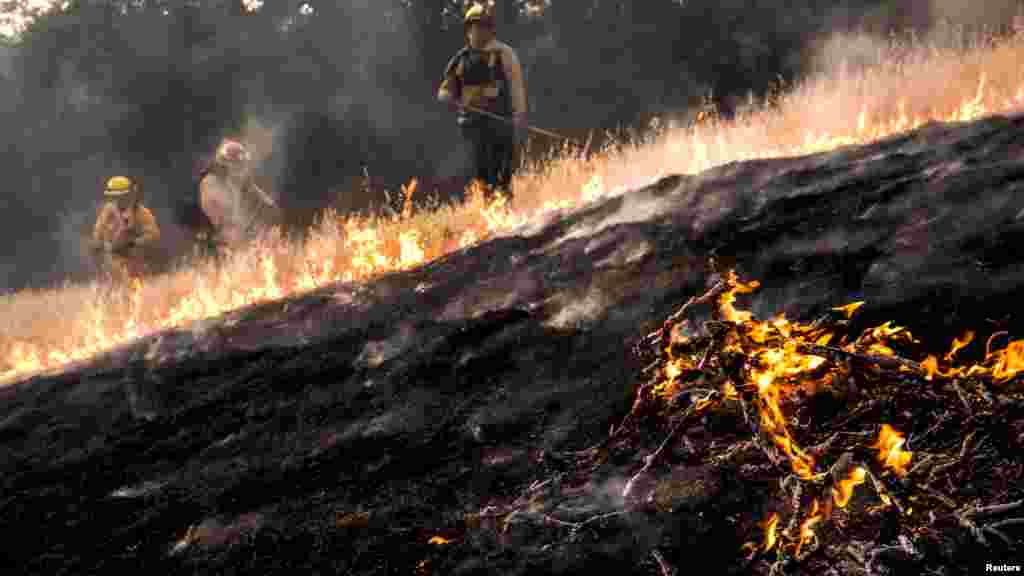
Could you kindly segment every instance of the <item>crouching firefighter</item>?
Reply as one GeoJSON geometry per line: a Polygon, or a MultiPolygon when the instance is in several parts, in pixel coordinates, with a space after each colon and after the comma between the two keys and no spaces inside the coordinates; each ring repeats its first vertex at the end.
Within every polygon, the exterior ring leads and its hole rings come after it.
{"type": "Polygon", "coordinates": [[[141,203],[140,193],[135,183],[123,176],[115,176],[106,183],[104,194],[105,202],[100,210],[93,232],[93,250],[99,256],[101,269],[113,280],[123,282],[133,278],[139,278],[151,272],[150,261],[160,237],[160,231],[152,212],[141,203]]]}
{"type": "Polygon", "coordinates": [[[279,208],[276,202],[256,184],[253,178],[251,159],[248,151],[241,143],[226,139],[219,147],[212,163],[201,173],[198,185],[198,199],[204,223],[208,224],[203,231],[203,238],[208,247],[216,253],[222,253],[222,249],[237,247],[251,240],[256,236],[259,225],[277,225],[280,219],[279,208]]]}
{"type": "Polygon", "coordinates": [[[527,100],[521,67],[517,54],[510,46],[497,40],[495,19],[490,11],[477,3],[465,13],[464,26],[466,45],[449,61],[438,94],[439,101],[447,103],[457,114],[457,122],[471,150],[471,177],[484,184],[489,196],[497,191],[512,199],[511,180],[518,163],[518,145],[526,127],[527,100]]]}

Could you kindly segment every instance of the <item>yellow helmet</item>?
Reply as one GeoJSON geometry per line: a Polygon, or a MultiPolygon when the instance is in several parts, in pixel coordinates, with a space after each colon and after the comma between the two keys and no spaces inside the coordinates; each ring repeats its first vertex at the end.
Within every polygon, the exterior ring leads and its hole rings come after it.
{"type": "Polygon", "coordinates": [[[464,24],[468,26],[473,23],[477,22],[493,28],[495,25],[495,21],[493,16],[489,10],[483,5],[479,3],[475,3],[467,10],[464,16],[464,24]]]}
{"type": "Polygon", "coordinates": [[[108,197],[118,197],[132,192],[134,189],[133,183],[127,177],[121,176],[116,176],[109,179],[106,184],[104,195],[108,197]]]}

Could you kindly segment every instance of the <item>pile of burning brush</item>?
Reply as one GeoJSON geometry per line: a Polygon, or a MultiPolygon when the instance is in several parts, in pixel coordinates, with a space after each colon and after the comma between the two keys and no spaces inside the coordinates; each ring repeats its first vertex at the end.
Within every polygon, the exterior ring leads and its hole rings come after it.
{"type": "Polygon", "coordinates": [[[1007,334],[996,334],[988,340],[984,362],[958,367],[953,360],[973,340],[970,332],[955,340],[945,357],[929,356],[918,362],[897,351],[917,342],[908,330],[886,323],[852,337],[846,332],[862,301],[836,308],[810,324],[792,322],[781,316],[765,322],[733,306],[737,295],[754,291],[758,282],[742,283],[731,270],[704,295],[692,298],[643,342],[653,360],[645,370],[652,379],[640,387],[632,411],[611,436],[632,444],[645,423],[655,422],[666,436],[624,489],[626,499],[652,499],[654,494],[641,488],[668,447],[680,442],[679,431],[696,425],[695,417],[717,411],[738,411],[737,419],[751,432],[748,439],[707,449],[702,460],[720,465],[749,463],[751,452],[761,452],[770,462],[762,468],[779,478],[779,510],[766,515],[760,542],[744,546],[748,561],[771,561],[772,572],[809,557],[843,541],[840,551],[856,559],[870,574],[872,561],[888,552],[913,556],[950,519],[983,546],[1016,546],[1014,531],[1024,527],[1024,519],[996,519],[1022,506],[1023,502],[999,502],[1012,492],[1021,467],[998,439],[1008,433],[1020,440],[1006,415],[1024,407],[1018,375],[1024,367],[1024,339],[993,350],[993,341],[1007,334]],[[851,522],[848,507],[856,492],[871,491],[869,501],[859,513],[863,529],[876,517],[875,528],[861,532],[878,534],[880,522],[895,523],[898,546],[878,545],[859,553],[835,534],[851,522]],[[687,317],[693,306],[712,305],[712,317],[698,329],[687,317]],[[816,410],[813,398],[829,394],[840,409],[816,410]],[[906,432],[910,432],[916,450],[908,451],[906,432]]]}
{"type": "MultiPolygon", "coordinates": [[[[528,522],[568,531],[569,538],[633,510],[672,511],[659,494],[659,467],[681,459],[707,467],[736,470],[738,478],[778,487],[765,497],[767,513],[752,515],[738,526],[743,538],[755,537],[739,551],[753,573],[773,574],[798,567],[804,573],[835,573],[840,562],[855,563],[849,571],[874,575],[885,572],[879,567],[910,560],[920,566],[951,565],[965,542],[998,554],[1018,546],[1024,518],[1007,518],[1024,505],[1024,465],[1017,455],[1024,444],[1024,340],[1013,341],[999,350],[991,346],[1006,333],[995,333],[986,344],[984,361],[970,365],[955,365],[954,358],[974,341],[972,332],[957,338],[941,360],[932,354],[917,362],[906,351],[919,343],[907,329],[886,323],[852,337],[851,322],[862,301],[835,308],[811,323],[794,322],[780,316],[766,322],[734,307],[737,295],[754,291],[758,282],[743,283],[730,270],[704,295],[692,298],[641,343],[638,353],[651,358],[631,411],[598,447],[569,454],[540,454],[540,460],[571,462],[571,472],[536,481],[511,504],[490,506],[466,517],[466,530],[485,528],[505,535],[513,523],[528,522]],[[622,489],[623,509],[580,516],[578,508],[569,515],[554,502],[579,492],[611,458],[611,453],[631,455],[646,446],[655,446],[622,489]],[[711,306],[711,318],[698,328],[690,317],[696,306],[711,306]],[[687,433],[703,428],[701,447],[687,433]],[[716,415],[731,425],[710,425],[716,415]]],[[[676,571],[656,548],[651,553],[665,576],[676,571]]],[[[452,542],[446,534],[429,540],[438,547],[452,542]]]]}

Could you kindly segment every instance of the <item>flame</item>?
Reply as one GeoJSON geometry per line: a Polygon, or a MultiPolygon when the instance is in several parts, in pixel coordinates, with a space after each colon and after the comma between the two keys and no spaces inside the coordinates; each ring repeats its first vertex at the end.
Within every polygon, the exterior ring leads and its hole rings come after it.
{"type": "Polygon", "coordinates": [[[836,487],[832,488],[833,501],[838,508],[845,508],[848,504],[851,498],[855,487],[864,483],[866,476],[866,470],[859,466],[852,469],[848,478],[839,480],[836,487]]]}
{"type": "Polygon", "coordinates": [[[951,362],[955,354],[960,350],[967,346],[973,339],[975,335],[973,331],[967,331],[962,337],[954,339],[954,341],[950,350],[943,359],[947,362],[951,362]]]}
{"type": "Polygon", "coordinates": [[[739,282],[734,271],[729,271],[728,281],[731,283],[732,288],[721,295],[719,299],[719,304],[722,317],[728,321],[741,324],[749,322],[753,314],[748,311],[737,311],[733,305],[735,301],[737,293],[742,294],[751,292],[760,286],[756,280],[746,284],[739,282]]]}
{"type": "MultiPolygon", "coordinates": [[[[937,357],[930,354],[921,364],[925,379],[931,381],[937,376],[948,378],[965,378],[974,376],[985,375],[990,377],[997,383],[1004,383],[1016,377],[1024,368],[1024,340],[1011,341],[1005,348],[988,352],[983,362],[967,366],[953,366],[943,369],[937,357]]],[[[973,331],[967,331],[962,337],[954,339],[951,349],[943,358],[943,362],[951,362],[956,353],[968,345],[973,339],[974,335],[973,331]]]]}
{"type": "Polygon", "coordinates": [[[857,301],[838,307],[834,308],[831,310],[842,312],[846,317],[848,319],[853,318],[852,317],[858,309],[864,305],[864,301],[857,301]]]}
{"type": "Polygon", "coordinates": [[[893,471],[899,476],[903,476],[908,472],[907,468],[912,458],[912,453],[901,449],[905,442],[901,434],[894,429],[889,424],[884,424],[881,429],[878,441],[870,447],[879,449],[878,459],[885,467],[893,471]]]}
{"type": "Polygon", "coordinates": [[[762,548],[763,551],[769,551],[775,547],[778,541],[778,532],[779,516],[773,512],[769,519],[762,524],[762,526],[765,530],[765,536],[762,548]]]}
{"type": "Polygon", "coordinates": [[[807,518],[801,522],[799,536],[795,553],[798,556],[802,547],[806,544],[811,544],[817,541],[817,536],[813,529],[815,525],[823,521],[825,516],[819,509],[819,501],[817,499],[813,500],[811,510],[807,518]]]}
{"type": "Polygon", "coordinates": [[[451,543],[451,541],[443,537],[435,535],[436,536],[431,537],[428,543],[434,545],[445,545],[451,543]]]}
{"type": "MultiPolygon", "coordinates": [[[[315,289],[339,281],[363,281],[382,273],[414,267],[555,211],[573,208],[615,190],[647,184],[651,175],[663,173],[696,173],[734,161],[800,155],[883,139],[932,121],[969,121],[1024,105],[1024,85],[1016,72],[1024,44],[1017,40],[977,48],[965,55],[924,49],[912,53],[916,65],[906,66],[894,59],[837,85],[829,75],[814,79],[764,109],[726,119],[704,109],[696,123],[666,132],[652,143],[635,149],[609,150],[588,159],[566,158],[517,176],[516,209],[501,197],[485,202],[476,186],[463,206],[425,214],[412,209],[417,190],[415,179],[403,188],[403,206],[397,218],[325,216],[302,245],[290,245],[270,233],[263,241],[229,251],[224,266],[198,265],[132,286],[74,286],[43,292],[27,292],[0,299],[0,317],[12,318],[0,336],[0,378],[6,381],[89,358],[138,337],[261,302],[315,289]]],[[[1016,376],[1024,365],[1024,342],[1015,342],[973,367],[943,370],[943,374],[986,375],[1003,384],[1016,376]]],[[[731,307],[736,295],[749,286],[739,286],[721,301],[726,320],[746,323],[751,317],[731,307]]],[[[763,344],[786,327],[756,325],[750,338],[763,344]]],[[[880,341],[865,345],[875,354],[893,354],[892,348],[880,341]]],[[[772,374],[770,387],[780,385],[775,370],[764,368],[772,374]]],[[[850,316],[860,305],[856,303],[841,309],[850,316]]],[[[831,337],[819,334],[813,340],[825,343],[831,337]]]]}
{"type": "Polygon", "coordinates": [[[995,360],[995,365],[992,369],[991,373],[997,383],[1003,383],[1013,378],[1022,370],[1024,370],[1024,340],[1017,340],[1009,344],[1006,349],[994,351],[989,358],[995,360]]]}

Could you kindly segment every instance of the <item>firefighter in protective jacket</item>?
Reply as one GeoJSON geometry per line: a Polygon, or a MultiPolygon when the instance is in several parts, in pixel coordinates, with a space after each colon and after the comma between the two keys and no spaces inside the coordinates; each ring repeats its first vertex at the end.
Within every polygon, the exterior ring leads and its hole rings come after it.
{"type": "Polygon", "coordinates": [[[496,28],[493,13],[477,3],[467,11],[464,17],[466,44],[449,62],[437,97],[457,112],[458,123],[471,149],[472,169],[471,177],[485,184],[489,191],[500,191],[511,199],[511,179],[518,160],[517,151],[520,136],[526,126],[527,100],[522,71],[515,49],[496,39],[496,28]],[[474,112],[473,108],[490,113],[485,115],[474,112]]]}
{"type": "Polygon", "coordinates": [[[93,249],[101,255],[104,268],[113,279],[122,281],[140,277],[151,271],[149,264],[154,249],[160,237],[160,231],[152,212],[142,204],[137,186],[125,176],[116,176],[108,180],[104,193],[105,203],[99,213],[93,232],[93,249]]]}
{"type": "Polygon", "coordinates": [[[253,238],[259,224],[273,223],[278,215],[278,204],[256,184],[253,178],[251,159],[248,151],[240,142],[226,139],[219,147],[209,171],[202,177],[199,186],[200,207],[214,229],[214,242],[222,247],[237,246],[253,238]]]}

